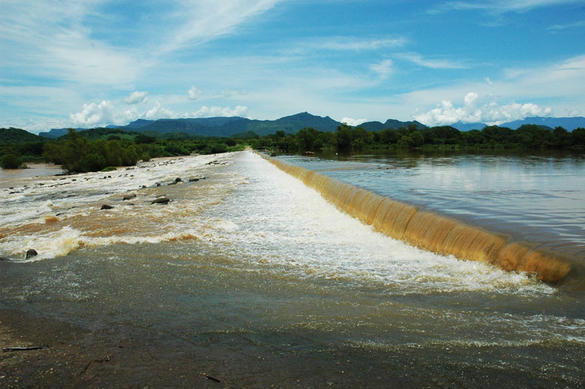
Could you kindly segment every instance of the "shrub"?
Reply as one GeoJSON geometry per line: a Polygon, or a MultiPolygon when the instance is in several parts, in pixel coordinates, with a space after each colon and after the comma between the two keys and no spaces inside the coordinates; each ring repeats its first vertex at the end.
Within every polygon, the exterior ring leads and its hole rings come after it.
{"type": "Polygon", "coordinates": [[[9,153],[4,155],[0,161],[0,166],[5,169],[15,169],[19,168],[22,164],[22,162],[19,156],[13,153],[9,153]]]}

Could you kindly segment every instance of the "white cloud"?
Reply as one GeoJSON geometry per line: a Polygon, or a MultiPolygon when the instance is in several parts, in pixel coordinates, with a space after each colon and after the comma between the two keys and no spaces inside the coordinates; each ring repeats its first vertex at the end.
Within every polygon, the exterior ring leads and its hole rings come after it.
{"type": "Polygon", "coordinates": [[[464,96],[470,91],[474,91],[485,100],[496,101],[499,106],[509,104],[515,101],[530,101],[541,106],[550,107],[554,115],[571,116],[580,111],[582,116],[585,102],[582,85],[585,85],[585,54],[544,66],[532,67],[527,66],[522,69],[509,69],[504,72],[504,76],[498,79],[492,77],[480,80],[460,82],[440,87],[416,90],[402,94],[393,96],[391,104],[408,112],[417,111],[413,117],[427,111],[436,106],[437,102],[444,100],[453,102],[464,96]]]}
{"type": "Polygon", "coordinates": [[[90,103],[84,104],[82,109],[80,112],[70,115],[70,120],[75,126],[82,127],[90,127],[103,125],[114,122],[114,106],[111,101],[104,100],[98,103],[90,103]]]}
{"type": "Polygon", "coordinates": [[[524,12],[533,9],[565,4],[580,3],[583,0],[488,0],[486,1],[451,1],[440,5],[432,10],[432,12],[439,12],[447,10],[487,10],[491,12],[524,12]]]}
{"type": "Polygon", "coordinates": [[[191,86],[191,87],[188,92],[189,98],[192,100],[196,100],[200,98],[203,94],[203,92],[194,86],[191,86]]]}
{"type": "Polygon", "coordinates": [[[150,119],[175,118],[179,116],[171,110],[162,106],[159,101],[156,101],[153,107],[152,107],[139,117],[141,118],[150,119]]]}
{"type": "Polygon", "coordinates": [[[93,127],[104,126],[110,124],[124,125],[132,121],[140,118],[154,120],[158,119],[179,118],[192,118],[207,117],[230,116],[244,116],[249,109],[245,106],[239,105],[234,107],[210,106],[203,106],[193,112],[177,112],[164,106],[158,99],[151,105],[140,111],[134,106],[128,109],[123,109],[124,105],[121,100],[117,102],[104,100],[99,102],[92,102],[84,104],[82,110],[76,113],[70,114],[70,123],[66,124],[76,127],[93,127]]]}
{"type": "Polygon", "coordinates": [[[513,103],[504,105],[500,105],[494,102],[486,103],[480,106],[477,105],[479,96],[476,92],[470,92],[465,95],[463,106],[457,107],[449,100],[444,100],[435,108],[423,114],[416,115],[415,119],[424,124],[434,126],[434,125],[451,124],[460,121],[466,123],[484,122],[490,124],[497,124],[505,122],[524,118],[530,116],[542,116],[550,114],[551,108],[541,107],[532,103],[513,103]]]}
{"type": "Polygon", "coordinates": [[[309,48],[325,50],[352,51],[357,51],[374,50],[386,48],[390,48],[403,46],[407,41],[406,39],[401,37],[397,38],[362,39],[351,37],[338,36],[340,37],[331,37],[319,40],[320,39],[312,39],[311,42],[307,42],[303,44],[303,48],[309,48]]]}
{"type": "Polygon", "coordinates": [[[228,98],[237,98],[242,96],[246,96],[248,93],[248,91],[246,90],[237,90],[225,89],[227,90],[223,90],[221,94],[221,97],[228,98]]]}
{"type": "Polygon", "coordinates": [[[159,49],[163,52],[174,51],[190,44],[199,44],[232,32],[240,25],[257,16],[269,10],[277,4],[280,0],[226,0],[222,1],[212,0],[178,0],[179,8],[173,15],[173,24],[180,26],[167,35],[164,46],[159,49]]]}
{"type": "Polygon", "coordinates": [[[82,2],[66,0],[58,2],[39,1],[33,2],[8,1],[0,2],[0,12],[3,16],[0,20],[0,51],[7,53],[1,66],[2,70],[17,76],[23,75],[27,76],[46,77],[56,80],[75,82],[82,84],[99,84],[120,87],[126,86],[135,80],[143,62],[138,60],[135,52],[129,48],[120,49],[90,37],[91,31],[80,22],[88,15],[95,12],[95,8],[101,1],[86,1],[82,2]]]}
{"type": "Polygon", "coordinates": [[[128,104],[137,104],[146,102],[148,93],[147,91],[135,91],[132,93],[126,98],[123,100],[128,104]]]}
{"type": "Polygon", "coordinates": [[[470,92],[465,95],[464,100],[465,106],[473,106],[478,97],[478,94],[474,92],[470,92]]]}
{"type": "Polygon", "coordinates": [[[351,126],[357,126],[363,123],[368,121],[368,119],[362,118],[358,119],[354,119],[349,117],[345,117],[341,119],[341,122],[351,126]]]}
{"type": "Polygon", "coordinates": [[[189,117],[218,117],[225,116],[229,117],[236,116],[243,116],[248,112],[248,107],[239,105],[233,108],[229,107],[212,106],[210,107],[206,106],[202,106],[199,110],[189,115],[189,117]]]}
{"type": "Polygon", "coordinates": [[[387,78],[391,73],[392,71],[393,63],[391,60],[387,59],[387,60],[380,61],[382,62],[376,64],[372,64],[370,67],[371,70],[378,74],[379,77],[383,79],[387,78]]]}
{"type": "Polygon", "coordinates": [[[462,69],[466,67],[459,63],[447,60],[441,59],[431,59],[425,58],[419,54],[415,53],[401,53],[396,55],[396,57],[405,60],[409,61],[423,67],[434,69],[462,69]]]}
{"type": "Polygon", "coordinates": [[[565,24],[560,24],[552,25],[547,28],[547,30],[551,31],[556,32],[564,30],[576,28],[585,27],[585,20],[582,20],[577,22],[565,24]]]}

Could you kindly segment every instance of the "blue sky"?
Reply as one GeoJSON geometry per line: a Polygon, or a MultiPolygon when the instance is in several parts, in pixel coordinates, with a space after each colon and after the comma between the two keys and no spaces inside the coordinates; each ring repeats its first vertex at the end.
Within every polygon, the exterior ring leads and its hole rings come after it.
{"type": "Polygon", "coordinates": [[[585,1],[563,0],[410,1],[396,0],[238,0],[112,1],[0,0],[0,127],[14,126],[35,131],[58,127],[92,127],[111,123],[124,124],[139,118],[198,117],[238,115],[258,119],[270,119],[305,111],[353,124],[366,120],[415,119],[429,125],[448,124],[457,121],[499,123],[529,116],[585,116],[585,1]]]}

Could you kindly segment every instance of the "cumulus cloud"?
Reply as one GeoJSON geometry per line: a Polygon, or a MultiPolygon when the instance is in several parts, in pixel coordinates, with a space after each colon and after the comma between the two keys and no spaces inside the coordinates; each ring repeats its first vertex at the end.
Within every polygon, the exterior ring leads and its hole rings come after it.
{"type": "Polygon", "coordinates": [[[147,99],[148,92],[144,91],[136,91],[132,93],[126,98],[123,100],[128,104],[137,104],[145,102],[147,99]]]}
{"type": "Polygon", "coordinates": [[[153,107],[147,110],[141,117],[148,119],[155,119],[170,118],[177,117],[177,114],[171,110],[162,106],[159,101],[156,101],[153,107]]]}
{"type": "Polygon", "coordinates": [[[364,118],[356,119],[348,117],[345,117],[341,119],[341,122],[351,126],[357,126],[363,123],[368,121],[369,120],[364,118]]]}
{"type": "Polygon", "coordinates": [[[135,105],[128,109],[123,109],[123,104],[117,104],[111,101],[104,100],[100,102],[92,102],[84,104],[82,110],[77,113],[70,114],[70,124],[76,127],[96,127],[111,124],[116,124],[120,125],[125,124],[140,118],[154,120],[158,119],[179,118],[191,118],[228,116],[243,116],[248,112],[248,107],[239,105],[234,107],[210,106],[202,106],[198,110],[191,112],[177,112],[164,106],[158,100],[144,109],[139,111],[135,105]]]}
{"type": "Polygon", "coordinates": [[[425,113],[415,116],[415,119],[427,125],[438,125],[455,123],[460,121],[466,123],[482,122],[490,124],[499,124],[504,122],[522,119],[529,116],[541,116],[550,114],[551,109],[546,107],[541,107],[536,104],[530,103],[513,103],[504,105],[500,105],[495,102],[491,102],[478,105],[480,98],[476,92],[470,92],[465,95],[463,106],[457,107],[450,101],[446,100],[442,101],[437,107],[425,113]]]}
{"type": "Polygon", "coordinates": [[[198,110],[190,115],[193,117],[203,117],[236,116],[243,116],[248,112],[248,107],[239,105],[234,108],[228,107],[213,106],[209,107],[207,106],[203,106],[198,110]]]}
{"type": "Polygon", "coordinates": [[[380,62],[381,63],[374,64],[370,66],[370,69],[376,73],[382,78],[387,78],[390,74],[392,71],[393,62],[391,60],[387,59],[380,62]]]}
{"type": "Polygon", "coordinates": [[[203,94],[203,92],[199,89],[192,85],[188,92],[189,98],[192,100],[196,100],[200,98],[203,94]]]}
{"type": "Polygon", "coordinates": [[[104,100],[98,103],[90,103],[84,104],[81,111],[70,115],[70,120],[75,126],[88,127],[101,125],[113,122],[114,114],[114,106],[111,101],[104,100]]]}

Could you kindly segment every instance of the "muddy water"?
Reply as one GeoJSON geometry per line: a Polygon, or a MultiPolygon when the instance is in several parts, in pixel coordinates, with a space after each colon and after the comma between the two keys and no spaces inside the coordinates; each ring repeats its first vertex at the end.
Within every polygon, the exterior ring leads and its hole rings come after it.
{"type": "Polygon", "coordinates": [[[482,263],[463,261],[423,251],[377,233],[328,204],[319,194],[252,153],[245,153],[156,161],[133,170],[68,177],[37,179],[5,195],[10,207],[3,208],[0,251],[11,260],[0,262],[0,321],[14,333],[22,332],[30,342],[45,340],[53,346],[30,357],[2,356],[0,377],[11,385],[67,382],[79,385],[110,386],[179,385],[227,387],[362,387],[397,385],[448,387],[579,387],[585,378],[580,365],[585,355],[585,305],[579,293],[556,289],[522,274],[509,273],[482,263]],[[26,261],[22,258],[27,248],[36,248],[40,255],[26,261]],[[171,200],[166,206],[150,202],[162,194],[171,200]],[[54,374],[40,374],[38,366],[54,368],[54,374]],[[138,195],[131,200],[121,200],[129,192],[138,195]],[[59,325],[73,327],[64,336],[59,325]],[[102,202],[115,207],[101,211],[102,202]],[[53,355],[61,355],[65,361],[54,361],[53,355]],[[168,186],[179,176],[183,182],[168,186]]]}

